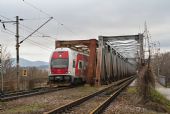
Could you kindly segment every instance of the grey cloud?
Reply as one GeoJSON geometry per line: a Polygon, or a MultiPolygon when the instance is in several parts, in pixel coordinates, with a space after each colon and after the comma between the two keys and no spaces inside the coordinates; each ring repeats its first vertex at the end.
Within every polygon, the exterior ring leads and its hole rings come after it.
{"type": "MultiPolygon", "coordinates": [[[[53,40],[45,40],[49,38],[41,38],[31,37],[30,39],[43,45],[47,47],[54,48],[54,39],[64,40],[79,39],[85,39],[96,38],[100,35],[113,35],[136,34],[139,32],[144,30],[144,24],[145,20],[147,21],[149,30],[152,36],[153,40],[160,40],[162,47],[166,47],[168,50],[170,44],[168,39],[170,31],[169,27],[170,23],[169,21],[170,19],[170,1],[168,0],[108,0],[106,1],[100,0],[43,0],[24,0],[36,6],[46,12],[55,17],[57,21],[52,21],[48,23],[45,27],[40,30],[41,33],[47,34],[53,37],[53,40]],[[60,24],[56,23],[60,21],[60,24]],[[63,22],[64,26],[61,25],[63,22]]],[[[4,15],[13,19],[17,15],[23,18],[41,18],[45,19],[45,20],[33,21],[25,21],[21,23],[34,29],[41,25],[46,19],[47,20],[49,16],[45,15],[34,9],[26,4],[24,4],[22,0],[6,0],[0,2],[1,9],[0,14],[4,15]]],[[[26,55],[22,51],[27,51],[32,44],[27,41],[23,46],[24,50],[21,50],[22,55],[22,56],[26,55]]],[[[20,33],[24,36],[26,36],[30,33],[22,29],[21,28],[20,33]]],[[[38,52],[40,48],[35,46],[35,49],[30,48],[32,53],[36,54],[37,50],[38,52]]],[[[14,32],[15,32],[15,26],[9,26],[14,32]]],[[[5,33],[0,33],[1,36],[5,37],[5,33]]],[[[11,50],[15,51],[12,45],[11,50]]],[[[27,57],[29,56],[30,53],[27,53],[27,57]]],[[[42,53],[46,53],[46,52],[42,50],[42,53]]],[[[41,35],[37,33],[35,35],[41,35]]],[[[15,39],[12,40],[15,41],[15,39]]],[[[15,55],[15,53],[12,54],[15,55]]]]}

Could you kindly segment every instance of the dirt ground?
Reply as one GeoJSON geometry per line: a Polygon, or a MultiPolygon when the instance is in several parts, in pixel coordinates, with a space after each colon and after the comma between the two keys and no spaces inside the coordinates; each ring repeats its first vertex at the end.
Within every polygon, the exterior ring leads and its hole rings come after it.
{"type": "Polygon", "coordinates": [[[73,101],[79,98],[89,94],[98,90],[102,89],[104,86],[97,88],[99,87],[93,87],[84,85],[86,86],[84,86],[79,87],[70,89],[62,90],[50,93],[28,97],[22,98],[19,99],[6,102],[0,102],[0,114],[41,114],[44,112],[55,108],[73,101]]]}

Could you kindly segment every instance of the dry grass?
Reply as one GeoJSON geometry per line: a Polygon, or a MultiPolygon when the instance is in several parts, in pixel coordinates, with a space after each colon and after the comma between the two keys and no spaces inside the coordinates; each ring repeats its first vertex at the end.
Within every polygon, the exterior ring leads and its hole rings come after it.
{"type": "Polygon", "coordinates": [[[163,112],[164,111],[170,113],[170,102],[167,98],[166,100],[166,97],[161,94],[157,91],[153,89],[152,88],[150,99],[151,97],[151,103],[154,103],[155,107],[155,109],[159,111],[159,108],[161,111],[161,108],[163,112]]]}
{"type": "Polygon", "coordinates": [[[147,109],[156,111],[164,113],[167,112],[169,113],[170,112],[169,108],[170,110],[170,102],[162,95],[155,90],[155,82],[153,70],[151,66],[146,65],[146,66],[141,67],[140,71],[138,75],[137,86],[137,90],[136,92],[135,88],[129,90],[128,89],[129,93],[134,93],[138,95],[139,100],[137,104],[137,105],[141,105],[143,107],[147,108],[147,109]]]}
{"type": "MultiPolygon", "coordinates": [[[[153,110],[149,110],[146,108],[140,105],[138,105],[139,98],[138,96],[136,87],[129,87],[126,91],[122,92],[114,102],[112,103],[111,104],[104,113],[105,114],[157,114],[159,113],[153,110]]],[[[164,113],[158,112],[160,113],[158,114],[166,114],[164,113]]]]}
{"type": "Polygon", "coordinates": [[[150,97],[149,101],[145,102],[146,103],[141,104],[141,101],[139,104],[140,99],[139,101],[140,98],[136,87],[131,87],[127,89],[128,94],[130,94],[132,96],[131,103],[137,106],[143,107],[149,110],[151,110],[155,111],[159,113],[170,113],[170,101],[168,100],[162,95],[157,91],[155,89],[151,89],[150,97]]]}

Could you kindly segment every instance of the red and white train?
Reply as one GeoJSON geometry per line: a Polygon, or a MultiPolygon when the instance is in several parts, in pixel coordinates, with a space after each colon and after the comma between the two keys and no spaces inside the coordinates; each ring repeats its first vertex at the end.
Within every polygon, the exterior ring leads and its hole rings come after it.
{"type": "Polygon", "coordinates": [[[49,82],[52,83],[60,82],[61,83],[67,83],[76,84],[81,83],[86,81],[87,69],[88,59],[88,55],[71,49],[69,48],[57,48],[52,54],[50,58],[50,63],[49,78],[49,82]]]}

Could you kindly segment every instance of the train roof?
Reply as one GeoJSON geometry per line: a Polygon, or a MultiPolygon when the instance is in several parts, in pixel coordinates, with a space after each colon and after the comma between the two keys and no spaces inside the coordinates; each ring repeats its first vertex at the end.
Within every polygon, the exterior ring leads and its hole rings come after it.
{"type": "Polygon", "coordinates": [[[85,55],[89,56],[89,53],[77,50],[65,47],[63,48],[57,48],[52,52],[61,51],[67,51],[79,53],[85,55]]]}

